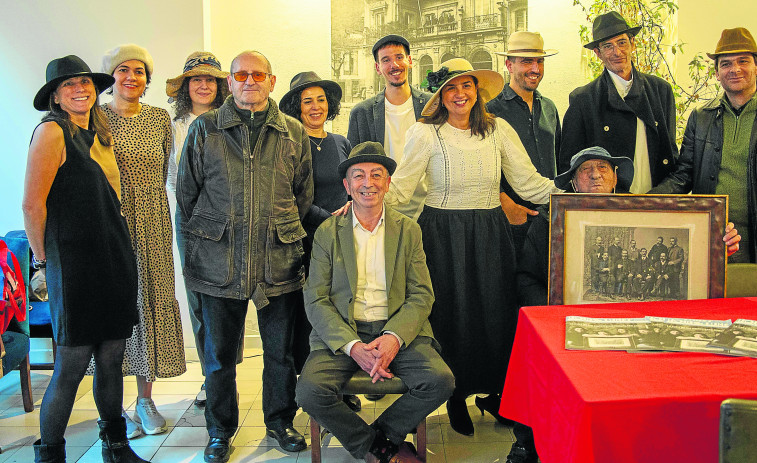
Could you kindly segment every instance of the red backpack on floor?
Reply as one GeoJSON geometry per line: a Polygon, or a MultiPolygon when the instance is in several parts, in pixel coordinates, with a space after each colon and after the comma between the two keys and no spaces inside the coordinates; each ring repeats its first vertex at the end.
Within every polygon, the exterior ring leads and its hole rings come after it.
{"type": "Polygon", "coordinates": [[[0,284],[3,289],[3,295],[0,301],[0,333],[5,332],[11,320],[15,317],[19,321],[24,321],[26,318],[25,302],[26,298],[26,292],[23,277],[19,263],[16,257],[8,248],[5,242],[0,239],[0,284]],[[8,256],[12,262],[13,267],[9,266],[8,256]]]}

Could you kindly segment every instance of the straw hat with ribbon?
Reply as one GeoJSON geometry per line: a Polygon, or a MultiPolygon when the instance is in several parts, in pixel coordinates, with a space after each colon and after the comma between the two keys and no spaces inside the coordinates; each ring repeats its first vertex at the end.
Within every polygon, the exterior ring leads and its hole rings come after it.
{"type": "Polygon", "coordinates": [[[166,94],[170,97],[175,98],[182,85],[185,78],[202,75],[209,75],[216,78],[226,78],[230,72],[222,71],[220,63],[212,53],[203,51],[196,51],[188,56],[185,62],[183,73],[175,78],[167,79],[166,84],[166,94]]]}
{"type": "Polygon", "coordinates": [[[474,70],[471,64],[466,60],[462,58],[454,58],[442,63],[441,67],[438,71],[427,74],[428,90],[434,93],[422,110],[422,116],[431,116],[436,110],[440,103],[441,90],[447,82],[454,78],[469,75],[476,78],[479,91],[483,99],[482,103],[489,101],[500,93],[504,87],[504,78],[500,73],[490,70],[474,70]]]}

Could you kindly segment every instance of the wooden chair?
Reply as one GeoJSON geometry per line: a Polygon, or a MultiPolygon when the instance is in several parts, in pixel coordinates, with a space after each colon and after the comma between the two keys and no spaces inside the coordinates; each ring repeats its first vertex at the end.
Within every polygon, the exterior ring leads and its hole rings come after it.
{"type": "MultiPolygon", "coordinates": [[[[400,379],[396,377],[382,382],[372,383],[370,376],[365,372],[359,369],[350,379],[342,389],[342,393],[347,394],[403,394],[409,390],[400,379]]],[[[321,450],[322,436],[320,424],[312,417],[310,417],[311,451],[311,463],[321,463],[321,450]]],[[[426,461],[427,440],[426,439],[426,420],[424,419],[418,425],[415,440],[415,445],[417,449],[418,457],[421,461],[426,461]]]]}

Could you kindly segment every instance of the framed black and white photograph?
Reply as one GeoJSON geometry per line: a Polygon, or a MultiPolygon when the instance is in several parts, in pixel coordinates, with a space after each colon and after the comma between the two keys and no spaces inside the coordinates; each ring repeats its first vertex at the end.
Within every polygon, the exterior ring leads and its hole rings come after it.
{"type": "Polygon", "coordinates": [[[696,299],[723,297],[725,289],[725,246],[722,239],[726,223],[727,197],[711,195],[604,195],[561,194],[552,196],[550,213],[551,219],[549,301],[550,305],[696,299]]]}

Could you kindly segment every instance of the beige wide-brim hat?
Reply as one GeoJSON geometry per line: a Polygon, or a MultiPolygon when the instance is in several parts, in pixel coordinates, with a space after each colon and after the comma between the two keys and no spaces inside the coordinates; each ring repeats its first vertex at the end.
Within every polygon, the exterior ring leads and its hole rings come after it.
{"type": "Polygon", "coordinates": [[[500,73],[490,70],[474,70],[471,64],[466,60],[462,58],[454,58],[442,63],[439,70],[428,74],[427,78],[429,91],[435,92],[424,107],[422,112],[422,116],[431,116],[436,110],[440,103],[441,90],[448,81],[457,77],[469,75],[475,77],[478,83],[477,85],[479,92],[485,103],[499,94],[504,87],[504,78],[500,73]]]}
{"type": "Polygon", "coordinates": [[[209,75],[213,77],[225,79],[230,73],[221,69],[221,65],[217,58],[212,53],[203,51],[198,51],[189,55],[185,62],[183,73],[176,77],[166,80],[166,94],[170,97],[176,97],[178,92],[182,85],[184,80],[189,77],[204,75],[209,75]]]}
{"type": "Polygon", "coordinates": [[[498,55],[512,57],[542,57],[553,56],[559,52],[554,49],[544,49],[544,41],[539,32],[518,31],[512,34],[508,40],[506,52],[494,52],[498,55]]]}

